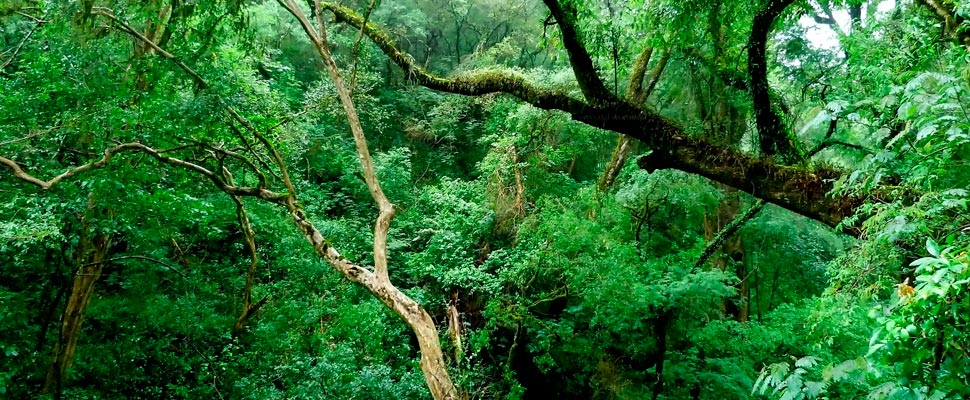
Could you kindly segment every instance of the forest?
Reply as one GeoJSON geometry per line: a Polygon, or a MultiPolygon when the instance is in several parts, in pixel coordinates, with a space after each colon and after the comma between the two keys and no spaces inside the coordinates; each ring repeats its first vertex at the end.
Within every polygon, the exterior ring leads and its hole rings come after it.
{"type": "Polygon", "coordinates": [[[956,0],[170,0],[0,0],[0,399],[510,399],[970,399],[970,1],[956,0]]]}

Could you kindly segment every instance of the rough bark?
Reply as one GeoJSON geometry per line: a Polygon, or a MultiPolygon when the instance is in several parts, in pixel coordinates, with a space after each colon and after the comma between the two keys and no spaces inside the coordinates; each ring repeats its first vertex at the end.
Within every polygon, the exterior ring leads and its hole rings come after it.
{"type": "Polygon", "coordinates": [[[461,356],[463,349],[462,338],[463,332],[460,316],[457,305],[458,305],[458,293],[455,292],[449,305],[447,313],[448,327],[448,332],[454,348],[454,359],[456,362],[461,360],[461,356]]]}
{"type": "Polygon", "coordinates": [[[656,113],[625,101],[611,100],[588,103],[559,92],[540,88],[513,74],[496,71],[474,72],[446,79],[432,74],[415,63],[412,57],[400,51],[393,40],[372,22],[365,24],[363,18],[351,9],[331,3],[322,3],[322,8],[333,13],[337,20],[361,29],[404,72],[407,79],[433,90],[471,96],[505,92],[539,108],[568,112],[574,120],[599,128],[628,135],[649,145],[654,152],[638,161],[639,165],[649,171],[666,168],[671,168],[697,174],[739,189],[759,198],[835,227],[864,202],[864,198],[852,196],[828,197],[834,181],[843,175],[842,171],[823,167],[815,168],[783,166],[769,158],[760,158],[745,154],[733,148],[714,144],[699,137],[689,135],[676,123],[656,113]]]}
{"type": "Polygon", "coordinates": [[[598,182],[598,187],[600,191],[608,191],[614,184],[633,149],[634,145],[634,139],[626,135],[620,135],[617,140],[617,144],[612,154],[611,158],[606,167],[598,182]]]}
{"type": "Polygon", "coordinates": [[[748,50],[748,69],[752,99],[761,152],[766,156],[779,155],[785,158],[792,158],[796,156],[792,142],[788,138],[787,129],[780,115],[773,109],[770,93],[770,87],[767,80],[767,68],[766,51],[768,36],[775,20],[795,0],[770,0],[755,16],[747,46],[748,50]]]}
{"type": "Polygon", "coordinates": [[[630,81],[627,89],[626,98],[629,99],[634,99],[638,97],[643,90],[643,84],[655,47],[649,46],[643,49],[638,56],[631,74],[630,81]]]}
{"type": "Polygon", "coordinates": [[[658,62],[649,74],[650,79],[647,86],[633,97],[628,98],[629,101],[636,105],[643,105],[656,88],[660,80],[660,77],[665,70],[671,57],[671,51],[668,47],[664,52],[658,62]]]}

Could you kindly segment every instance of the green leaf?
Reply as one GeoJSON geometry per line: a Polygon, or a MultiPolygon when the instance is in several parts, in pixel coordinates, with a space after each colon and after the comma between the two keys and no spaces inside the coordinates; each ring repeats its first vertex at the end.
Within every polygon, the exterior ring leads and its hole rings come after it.
{"type": "Polygon", "coordinates": [[[811,356],[806,356],[796,360],[795,365],[797,367],[806,368],[810,368],[814,366],[818,363],[819,359],[815,357],[811,356]]]}
{"type": "Polygon", "coordinates": [[[935,257],[939,257],[940,255],[940,248],[938,244],[934,241],[931,239],[927,239],[926,244],[926,248],[929,253],[935,257]]]}

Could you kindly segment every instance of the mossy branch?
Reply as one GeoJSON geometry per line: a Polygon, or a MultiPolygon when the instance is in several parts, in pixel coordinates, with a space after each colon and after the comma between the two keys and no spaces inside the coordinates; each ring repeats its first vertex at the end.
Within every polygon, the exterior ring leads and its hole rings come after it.
{"type": "Polygon", "coordinates": [[[393,62],[403,71],[407,79],[433,90],[470,96],[476,96],[494,93],[504,93],[509,94],[540,108],[560,110],[572,113],[582,113],[589,107],[584,101],[570,97],[564,92],[541,88],[532,84],[522,77],[508,71],[491,70],[477,71],[449,78],[441,77],[431,73],[419,65],[413,56],[400,50],[394,40],[383,30],[374,23],[366,20],[363,16],[351,9],[335,3],[323,2],[321,8],[334,14],[338,22],[346,23],[360,30],[393,62]]]}

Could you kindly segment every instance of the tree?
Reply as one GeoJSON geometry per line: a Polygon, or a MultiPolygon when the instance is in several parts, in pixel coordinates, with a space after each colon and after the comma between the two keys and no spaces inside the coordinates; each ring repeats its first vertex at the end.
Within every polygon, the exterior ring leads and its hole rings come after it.
{"type": "MultiPolygon", "coordinates": [[[[633,137],[651,146],[653,152],[639,161],[641,167],[649,171],[670,168],[698,174],[741,190],[798,213],[834,226],[853,213],[863,202],[862,198],[854,196],[828,197],[833,182],[844,175],[839,170],[823,167],[812,168],[787,166],[772,158],[751,156],[730,147],[716,145],[700,137],[689,135],[675,122],[629,101],[621,99],[606,88],[576,28],[577,4],[549,0],[544,2],[557,24],[576,79],[585,101],[574,98],[563,92],[536,87],[520,76],[500,71],[471,72],[452,78],[442,78],[431,73],[415,63],[413,57],[400,51],[391,37],[374,24],[349,8],[332,3],[323,3],[322,7],[334,13],[338,20],[360,29],[400,68],[408,79],[431,89],[452,93],[475,96],[498,92],[512,95],[536,107],[567,112],[574,120],[633,137]]],[[[759,15],[749,51],[756,67],[751,70],[757,106],[761,141],[769,149],[780,149],[784,153],[789,140],[769,104],[764,104],[767,93],[764,75],[768,70],[756,61],[763,58],[764,39],[773,21],[791,2],[771,2],[759,15]]]]}

